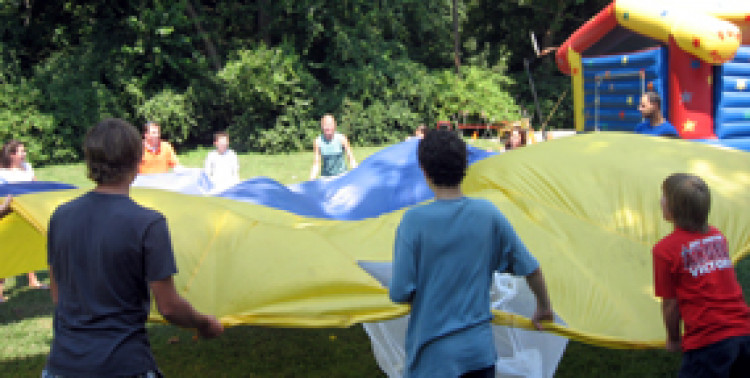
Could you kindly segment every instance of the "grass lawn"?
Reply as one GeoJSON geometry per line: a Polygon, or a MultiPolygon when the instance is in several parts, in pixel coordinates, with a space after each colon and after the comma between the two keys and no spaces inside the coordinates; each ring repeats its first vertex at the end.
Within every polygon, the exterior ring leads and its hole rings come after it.
{"type": "MultiPolygon", "coordinates": [[[[278,329],[244,326],[229,328],[221,338],[209,341],[193,341],[191,332],[167,325],[149,324],[149,335],[158,364],[167,377],[380,377],[384,376],[375,363],[368,339],[360,325],[345,329],[278,329]]],[[[25,275],[6,280],[6,294],[10,299],[0,307],[0,377],[38,377],[44,365],[52,335],[52,306],[47,292],[27,288],[25,275]]],[[[680,356],[661,351],[610,350],[571,341],[557,372],[556,377],[639,377],[676,376],[680,356]]],[[[308,178],[312,159],[310,152],[279,155],[248,154],[240,156],[241,179],[257,176],[268,176],[286,184],[302,181],[308,178]]],[[[86,188],[93,186],[86,178],[83,163],[39,168],[35,171],[39,180],[60,181],[86,188]]],[[[199,149],[180,155],[181,163],[188,167],[200,167],[209,149],[199,149]]],[[[750,292],[750,261],[746,259],[737,266],[737,273],[746,294],[750,292]]],[[[358,161],[379,150],[379,147],[359,147],[354,150],[358,161]]],[[[479,140],[470,143],[483,148],[498,148],[493,141],[479,140]]],[[[39,272],[39,278],[48,283],[47,272],[39,272]]]]}

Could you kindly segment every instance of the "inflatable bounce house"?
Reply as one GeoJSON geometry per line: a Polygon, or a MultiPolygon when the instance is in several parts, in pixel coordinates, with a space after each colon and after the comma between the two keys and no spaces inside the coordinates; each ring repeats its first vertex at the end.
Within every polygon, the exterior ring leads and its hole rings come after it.
{"type": "Polygon", "coordinates": [[[695,139],[750,151],[750,1],[700,1],[616,0],[587,22],[565,41],[557,51],[556,62],[561,71],[572,76],[574,99],[575,125],[577,131],[632,131],[642,117],[637,108],[642,92],[653,91],[661,95],[664,114],[684,139],[695,139]]]}

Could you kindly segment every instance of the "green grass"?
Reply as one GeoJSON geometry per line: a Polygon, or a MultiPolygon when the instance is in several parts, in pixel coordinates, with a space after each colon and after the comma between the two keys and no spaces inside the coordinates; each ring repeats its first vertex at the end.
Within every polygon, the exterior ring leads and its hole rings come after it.
{"type": "MultiPolygon", "coordinates": [[[[168,377],[301,377],[383,377],[373,358],[368,338],[360,325],[345,329],[278,329],[244,326],[230,328],[218,340],[193,340],[191,332],[167,325],[149,324],[149,334],[155,356],[160,367],[168,377]],[[170,344],[175,337],[178,341],[170,344]]],[[[6,295],[11,299],[0,306],[0,377],[38,377],[44,365],[52,335],[52,306],[47,292],[27,288],[25,275],[6,280],[6,295]]],[[[577,342],[570,342],[555,377],[650,377],[675,376],[681,359],[678,355],[656,350],[613,350],[591,346],[577,342]]],[[[250,154],[240,156],[241,177],[268,176],[286,184],[307,180],[313,155],[309,152],[282,155],[268,155],[250,154]]],[[[37,179],[67,182],[83,188],[93,187],[86,178],[83,164],[37,168],[37,179]]],[[[180,155],[181,163],[189,167],[200,167],[209,149],[199,149],[180,155]]],[[[746,294],[750,293],[750,261],[746,260],[737,265],[738,277],[746,294]]],[[[381,148],[375,147],[357,147],[355,152],[358,162],[381,148]]],[[[497,149],[498,144],[490,140],[478,140],[469,142],[477,147],[497,149]]],[[[40,279],[49,282],[46,272],[39,272],[40,279]]]]}

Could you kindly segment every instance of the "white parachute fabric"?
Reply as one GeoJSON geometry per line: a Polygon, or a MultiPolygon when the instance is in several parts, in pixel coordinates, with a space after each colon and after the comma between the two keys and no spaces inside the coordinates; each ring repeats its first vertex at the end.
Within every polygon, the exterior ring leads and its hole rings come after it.
{"type": "MultiPolygon", "coordinates": [[[[567,339],[550,333],[533,331],[510,327],[493,325],[493,331],[497,353],[496,370],[496,377],[541,378],[553,377],[555,371],[567,345],[567,339]]],[[[409,314],[390,320],[373,323],[363,323],[364,328],[370,339],[376,361],[383,372],[391,378],[403,377],[406,368],[405,339],[409,318],[409,314]]],[[[492,308],[498,310],[531,318],[535,310],[536,300],[524,279],[506,274],[496,273],[490,291],[492,308]]],[[[379,281],[387,287],[391,277],[391,262],[370,262],[360,261],[359,265],[379,281]]],[[[555,315],[555,322],[564,326],[564,321],[555,315]]]]}

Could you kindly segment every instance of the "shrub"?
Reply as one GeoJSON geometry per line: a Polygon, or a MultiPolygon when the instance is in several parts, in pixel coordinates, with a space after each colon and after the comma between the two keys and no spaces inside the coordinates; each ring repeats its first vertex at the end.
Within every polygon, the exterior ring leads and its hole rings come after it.
{"type": "Polygon", "coordinates": [[[229,131],[238,150],[264,150],[268,152],[291,149],[300,144],[293,141],[298,133],[279,129],[285,125],[293,130],[306,127],[315,96],[315,80],[301,63],[298,56],[285,47],[267,48],[263,44],[252,50],[241,50],[217,75],[223,88],[229,110],[229,131]]]}
{"type": "Polygon", "coordinates": [[[28,153],[28,160],[33,164],[45,163],[59,159],[63,160],[74,158],[66,154],[71,152],[58,148],[62,144],[65,133],[55,134],[53,118],[51,115],[42,113],[38,108],[40,92],[24,80],[17,84],[11,84],[6,82],[0,83],[0,145],[12,139],[20,140],[24,143],[28,153]]]}
{"type": "Polygon", "coordinates": [[[49,134],[44,147],[49,162],[67,162],[81,159],[81,143],[87,129],[101,120],[110,117],[127,118],[131,116],[119,102],[121,97],[100,81],[102,67],[95,62],[84,48],[79,48],[77,54],[73,52],[55,53],[36,67],[32,85],[45,95],[39,97],[39,110],[52,116],[54,120],[54,129],[45,131],[49,134]]]}
{"type": "Polygon", "coordinates": [[[139,117],[146,121],[155,121],[161,126],[162,136],[176,144],[181,144],[185,142],[193,130],[197,125],[192,103],[188,100],[186,95],[176,93],[170,89],[165,89],[150,98],[141,105],[136,111],[139,117]]]}

